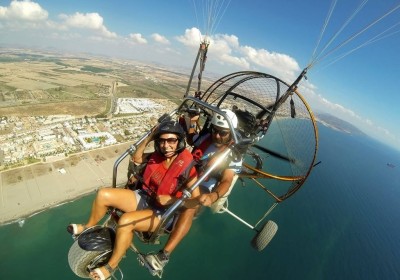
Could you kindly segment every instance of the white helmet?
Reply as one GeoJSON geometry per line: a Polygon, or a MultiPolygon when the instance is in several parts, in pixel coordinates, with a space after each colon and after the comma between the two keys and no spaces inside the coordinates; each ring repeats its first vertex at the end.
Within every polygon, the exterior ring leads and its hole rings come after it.
{"type": "MultiPolygon", "coordinates": [[[[229,125],[227,121],[223,116],[219,114],[214,112],[213,117],[211,122],[213,125],[225,128],[229,128],[229,125]]],[[[238,124],[238,119],[235,113],[228,109],[222,109],[221,111],[225,113],[230,120],[234,128],[236,129],[238,124]]]]}

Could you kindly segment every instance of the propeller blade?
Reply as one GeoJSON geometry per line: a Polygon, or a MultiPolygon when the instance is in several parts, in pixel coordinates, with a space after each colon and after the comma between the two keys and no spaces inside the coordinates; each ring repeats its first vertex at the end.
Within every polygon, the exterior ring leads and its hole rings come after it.
{"type": "Polygon", "coordinates": [[[295,160],[288,157],[277,152],[272,151],[266,148],[256,144],[254,145],[252,145],[256,148],[271,155],[272,156],[285,160],[290,162],[295,163],[295,160]]]}

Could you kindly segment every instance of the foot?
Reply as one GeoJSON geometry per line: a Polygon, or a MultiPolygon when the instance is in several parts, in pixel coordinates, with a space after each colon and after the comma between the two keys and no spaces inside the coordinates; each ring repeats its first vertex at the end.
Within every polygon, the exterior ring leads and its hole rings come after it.
{"type": "Polygon", "coordinates": [[[108,264],[105,265],[105,266],[98,268],[95,269],[90,272],[89,277],[94,280],[104,280],[108,279],[112,276],[115,269],[114,269],[108,264]]]}
{"type": "Polygon", "coordinates": [[[80,224],[70,224],[69,226],[68,224],[67,230],[70,234],[75,235],[79,235],[81,233],[87,228],[86,225],[80,224]]]}
{"type": "Polygon", "coordinates": [[[162,250],[161,250],[157,253],[151,253],[146,255],[145,258],[148,263],[152,268],[153,270],[162,271],[163,269],[167,264],[169,260],[169,254],[162,250]]]}

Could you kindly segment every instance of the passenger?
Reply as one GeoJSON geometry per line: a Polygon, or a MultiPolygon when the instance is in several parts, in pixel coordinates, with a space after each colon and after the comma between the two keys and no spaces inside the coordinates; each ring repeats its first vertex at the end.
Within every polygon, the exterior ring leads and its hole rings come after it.
{"type": "MultiPolygon", "coordinates": [[[[156,230],[162,215],[170,204],[176,201],[178,195],[180,174],[184,174],[187,168],[191,168],[186,187],[190,187],[196,180],[197,173],[191,164],[193,160],[191,153],[185,148],[185,135],[183,130],[177,122],[170,121],[164,122],[141,143],[132,157],[133,161],[138,164],[148,161],[143,173],[141,189],[133,191],[129,189],[115,188],[103,188],[99,190],[93,203],[91,213],[88,221],[85,225],[73,224],[69,225],[67,229],[71,234],[78,235],[85,229],[96,225],[104,216],[110,207],[118,208],[124,212],[118,222],[116,237],[113,253],[107,264],[90,272],[90,278],[95,279],[107,279],[115,270],[133,240],[134,231],[149,232],[156,230]],[[145,147],[153,139],[155,151],[149,154],[144,153],[145,147]]],[[[195,199],[200,193],[197,187],[191,196],[195,199]]]]}
{"type": "MultiPolygon", "coordinates": [[[[212,155],[217,152],[222,150],[232,143],[232,137],[227,120],[220,114],[214,113],[211,123],[211,132],[201,136],[197,134],[192,135],[195,131],[196,127],[195,123],[200,116],[192,117],[189,130],[188,142],[191,143],[190,139],[194,139],[194,148],[192,153],[195,160],[199,161],[200,165],[207,166],[212,160],[212,155]]],[[[241,172],[242,160],[238,158],[222,165],[210,175],[207,181],[204,181],[200,187],[202,193],[198,198],[198,203],[203,206],[210,206],[227,193],[233,181],[235,174],[241,172]]],[[[164,248],[157,253],[146,255],[146,259],[155,270],[162,270],[169,260],[170,255],[179,243],[189,231],[194,217],[198,209],[192,207],[184,210],[180,215],[176,223],[164,248]]],[[[236,130],[239,121],[235,114],[230,110],[224,109],[222,110],[227,116],[236,130]]]]}

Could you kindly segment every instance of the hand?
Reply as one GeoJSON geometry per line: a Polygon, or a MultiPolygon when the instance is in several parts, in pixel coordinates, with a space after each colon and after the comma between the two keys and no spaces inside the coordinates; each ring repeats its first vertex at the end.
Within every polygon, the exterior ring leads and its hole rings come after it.
{"type": "Polygon", "coordinates": [[[200,115],[193,115],[195,116],[191,116],[190,121],[193,123],[197,121],[199,119],[200,115]]]}
{"type": "Polygon", "coordinates": [[[148,142],[150,142],[155,139],[152,138],[154,138],[154,134],[155,134],[159,126],[156,126],[152,127],[147,139],[148,142]]]}
{"type": "Polygon", "coordinates": [[[172,203],[173,201],[172,197],[169,195],[158,195],[156,198],[157,202],[162,205],[168,205],[172,203]]]}
{"type": "Polygon", "coordinates": [[[134,177],[136,176],[132,176],[128,179],[129,183],[129,184],[133,184],[138,180],[134,177]]]}
{"type": "Polygon", "coordinates": [[[198,197],[199,204],[203,205],[204,206],[210,206],[215,202],[214,193],[210,193],[208,194],[203,194],[198,197]]]}

